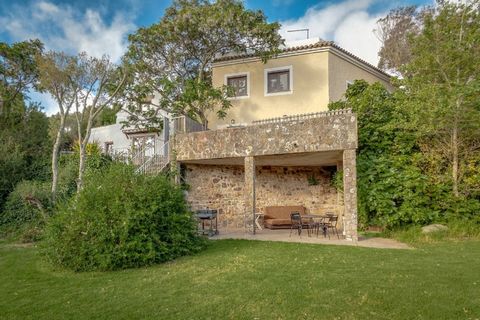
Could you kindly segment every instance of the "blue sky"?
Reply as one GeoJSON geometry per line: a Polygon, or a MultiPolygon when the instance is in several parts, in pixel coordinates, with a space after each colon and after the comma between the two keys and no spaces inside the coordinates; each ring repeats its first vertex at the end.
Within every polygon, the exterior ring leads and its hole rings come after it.
{"type": "MultiPolygon", "coordinates": [[[[118,61],[128,45],[127,36],[141,26],[147,26],[158,21],[162,16],[165,9],[172,2],[164,0],[16,0],[0,0],[0,40],[9,43],[37,37],[44,42],[47,49],[60,50],[73,54],[84,51],[94,56],[108,55],[114,60],[118,61]]],[[[337,1],[311,0],[298,1],[294,0],[245,0],[246,8],[263,10],[270,21],[279,21],[282,25],[281,33],[287,40],[298,40],[306,37],[304,33],[286,33],[287,29],[310,28],[310,37],[317,37],[334,41],[341,46],[375,65],[378,59],[377,54],[380,45],[373,32],[376,20],[386,15],[391,8],[414,4],[420,5],[431,4],[432,0],[341,0],[337,1]]],[[[56,106],[48,96],[34,94],[31,99],[41,101],[48,113],[56,112],[56,106]]]]}

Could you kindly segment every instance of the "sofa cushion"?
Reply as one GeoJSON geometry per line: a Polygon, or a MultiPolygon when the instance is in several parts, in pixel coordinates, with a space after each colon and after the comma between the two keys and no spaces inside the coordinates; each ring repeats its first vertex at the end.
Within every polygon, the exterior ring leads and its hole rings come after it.
{"type": "Polygon", "coordinates": [[[268,219],[288,219],[290,222],[290,214],[293,212],[299,212],[301,215],[305,214],[305,208],[302,206],[270,206],[265,208],[265,218],[268,219]]]}
{"type": "Polygon", "coordinates": [[[265,219],[265,224],[274,225],[289,225],[291,224],[291,220],[289,219],[267,219],[266,221],[265,219]]]}

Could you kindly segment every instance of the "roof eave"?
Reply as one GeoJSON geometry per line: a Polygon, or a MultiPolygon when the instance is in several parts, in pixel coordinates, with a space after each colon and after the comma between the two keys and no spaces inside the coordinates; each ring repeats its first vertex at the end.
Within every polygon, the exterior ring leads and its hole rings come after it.
{"type": "MultiPolygon", "coordinates": [[[[369,69],[366,70],[379,76],[385,81],[389,82],[392,76],[384,71],[362,59],[332,42],[330,42],[321,46],[315,46],[307,48],[297,48],[294,50],[286,50],[279,53],[273,58],[276,58],[318,52],[330,51],[344,58],[348,57],[361,65],[363,69],[369,69]]],[[[212,65],[212,68],[224,66],[257,61],[261,61],[260,57],[251,54],[247,55],[227,57],[222,59],[215,60],[212,65]]]]}

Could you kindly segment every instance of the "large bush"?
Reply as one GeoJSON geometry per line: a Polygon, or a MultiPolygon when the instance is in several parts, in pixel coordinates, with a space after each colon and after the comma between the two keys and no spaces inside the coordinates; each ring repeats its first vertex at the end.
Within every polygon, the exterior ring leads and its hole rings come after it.
{"type": "Polygon", "coordinates": [[[50,183],[35,181],[21,181],[16,187],[14,191],[10,193],[6,203],[4,212],[0,216],[0,225],[22,225],[23,223],[44,218],[44,213],[50,211],[51,206],[50,195],[50,183]]]}
{"type": "MultiPolygon", "coordinates": [[[[0,236],[18,238],[26,242],[36,241],[41,238],[45,222],[48,218],[56,210],[51,200],[51,181],[23,181],[17,184],[14,189],[7,197],[3,210],[0,210],[0,236]]],[[[78,153],[64,154],[60,156],[59,180],[56,198],[56,202],[60,204],[69,200],[76,192],[77,187],[76,183],[78,175],[78,153]]],[[[87,170],[90,174],[100,171],[109,166],[112,161],[109,157],[102,155],[98,150],[88,155],[86,164],[87,170]]]]}
{"type": "Polygon", "coordinates": [[[197,235],[195,222],[187,208],[182,191],[163,176],[145,176],[136,174],[133,168],[120,164],[114,164],[101,172],[87,175],[84,188],[78,196],[59,208],[58,213],[51,218],[47,226],[44,244],[46,256],[53,263],[76,271],[97,270],[110,270],[147,265],[165,261],[200,250],[205,242],[197,235]]]}
{"type": "Polygon", "coordinates": [[[0,233],[4,235],[11,234],[21,233],[24,241],[34,241],[40,238],[43,227],[51,212],[52,207],[51,200],[51,184],[48,182],[34,181],[21,181],[9,195],[5,204],[4,209],[0,214],[0,233]]]}

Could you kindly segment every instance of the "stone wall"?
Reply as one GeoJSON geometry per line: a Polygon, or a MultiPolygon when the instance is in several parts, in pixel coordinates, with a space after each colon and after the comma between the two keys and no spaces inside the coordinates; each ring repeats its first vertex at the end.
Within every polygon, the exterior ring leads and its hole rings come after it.
{"type": "Polygon", "coordinates": [[[244,177],[244,166],[223,166],[201,165],[187,165],[185,176],[185,182],[191,187],[187,193],[187,200],[193,210],[204,209],[208,208],[215,209],[222,209],[222,212],[218,218],[219,228],[242,228],[244,225],[244,186],[245,182],[244,177]]]}
{"type": "MultiPolygon", "coordinates": [[[[283,167],[257,166],[256,171],[256,212],[263,212],[266,206],[283,205],[304,205],[309,213],[324,213],[328,211],[334,211],[338,214],[343,215],[343,207],[338,204],[337,192],[330,184],[330,174],[320,167],[283,167]],[[318,183],[317,185],[309,185],[308,177],[313,175],[318,183]]],[[[222,209],[219,219],[219,227],[225,229],[243,229],[245,222],[245,175],[243,166],[225,166],[188,164],[186,172],[186,181],[191,187],[187,195],[187,199],[193,210],[205,208],[217,208],[222,209]]]]}
{"type": "Polygon", "coordinates": [[[172,147],[175,151],[176,160],[183,161],[230,158],[253,156],[302,153],[353,149],[357,148],[357,126],[356,115],[348,110],[326,112],[317,118],[308,118],[300,120],[259,124],[245,127],[206,131],[176,135],[172,147]]]}

